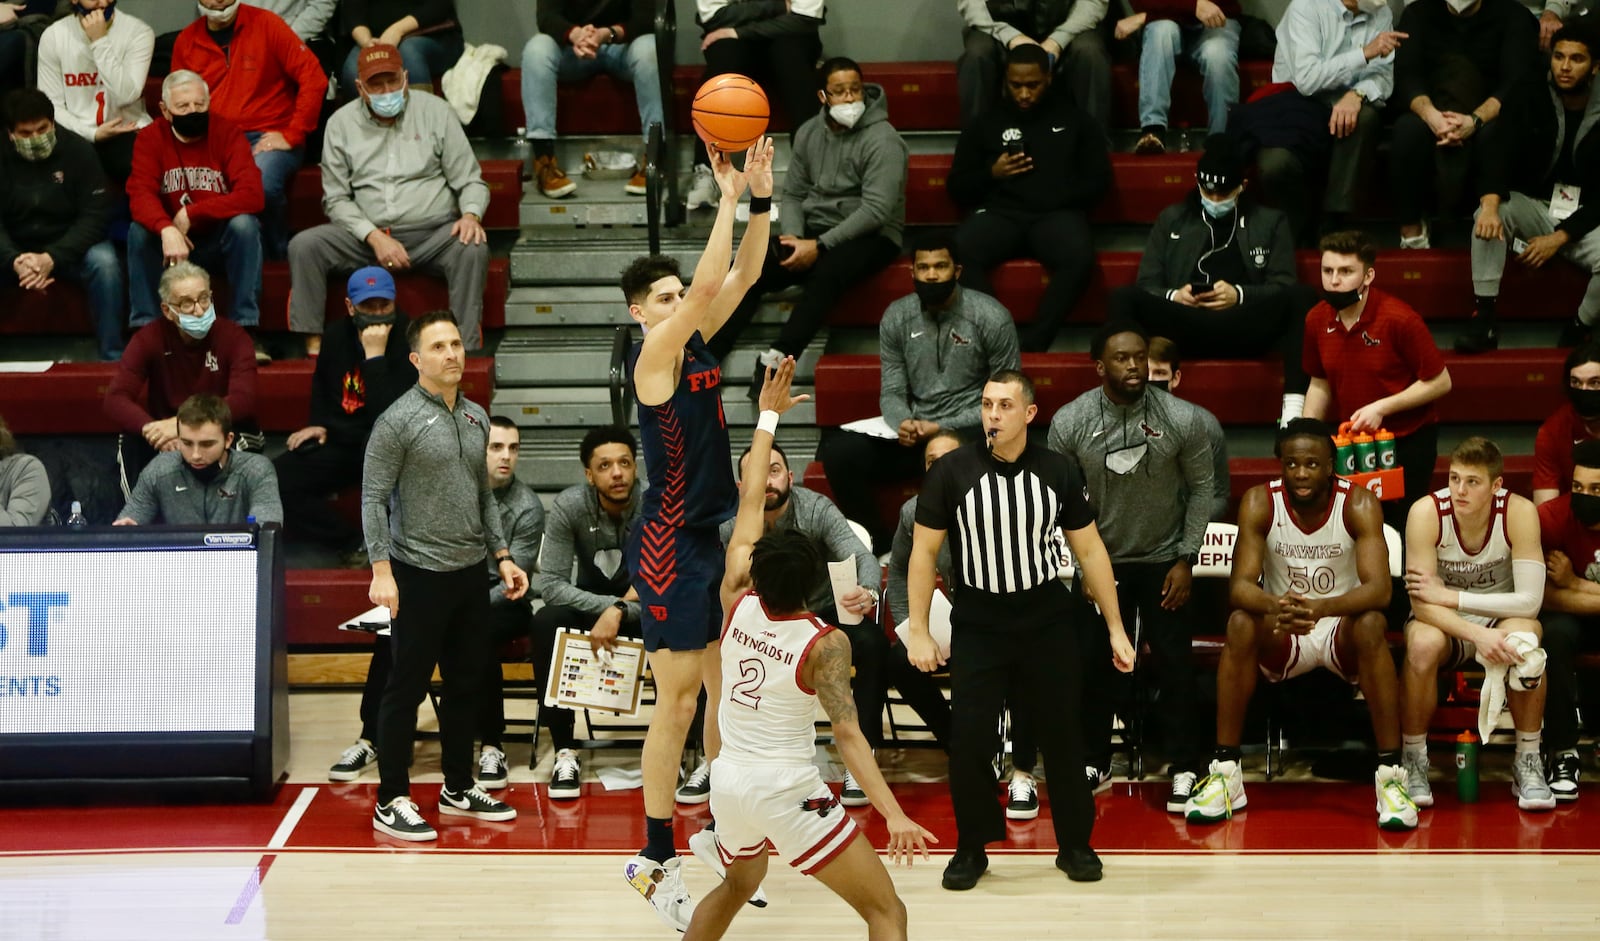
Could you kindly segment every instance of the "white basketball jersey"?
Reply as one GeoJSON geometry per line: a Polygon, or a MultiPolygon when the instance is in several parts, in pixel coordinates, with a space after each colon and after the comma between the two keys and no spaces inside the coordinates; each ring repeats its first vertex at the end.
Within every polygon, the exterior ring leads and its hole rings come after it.
{"type": "Polygon", "coordinates": [[[1437,544],[1437,572],[1444,584],[1450,588],[1475,593],[1509,592],[1514,590],[1512,554],[1506,530],[1506,512],[1510,493],[1504,489],[1495,491],[1487,533],[1482,546],[1471,552],[1463,544],[1448,488],[1432,493],[1439,519],[1440,535],[1437,544]]]}
{"type": "Polygon", "coordinates": [[[1360,585],[1354,540],[1345,523],[1344,513],[1352,486],[1348,480],[1335,477],[1332,483],[1332,496],[1327,517],[1314,530],[1305,530],[1290,512],[1282,479],[1274,480],[1267,486],[1273,509],[1272,521],[1267,536],[1262,578],[1264,590],[1275,597],[1292,591],[1309,599],[1335,597],[1352,591],[1360,585]]]}
{"type": "Polygon", "coordinates": [[[722,743],[721,754],[743,764],[810,765],[815,754],[816,693],[804,685],[801,674],[808,653],[817,640],[833,628],[810,616],[780,620],[769,615],[757,593],[747,592],[737,601],[722,634],[721,648],[722,696],[718,716],[722,743]]]}

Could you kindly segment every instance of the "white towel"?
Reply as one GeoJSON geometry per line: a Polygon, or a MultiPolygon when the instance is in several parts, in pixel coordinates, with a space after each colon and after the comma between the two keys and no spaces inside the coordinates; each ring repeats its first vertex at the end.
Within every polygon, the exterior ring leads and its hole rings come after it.
{"type": "Polygon", "coordinates": [[[470,124],[478,109],[483,88],[492,68],[507,56],[507,50],[500,46],[491,44],[475,45],[468,44],[455,66],[445,73],[440,83],[443,96],[455,111],[462,124],[470,124]]]}
{"type": "Polygon", "coordinates": [[[1510,632],[1506,639],[1523,658],[1520,662],[1509,665],[1487,663],[1480,652],[1477,656],[1478,662],[1485,667],[1485,677],[1480,697],[1479,728],[1480,741],[1487,742],[1497,723],[1501,712],[1506,706],[1508,685],[1519,691],[1536,689],[1542,680],[1546,664],[1546,652],[1539,645],[1539,638],[1531,632],[1510,632]]]}

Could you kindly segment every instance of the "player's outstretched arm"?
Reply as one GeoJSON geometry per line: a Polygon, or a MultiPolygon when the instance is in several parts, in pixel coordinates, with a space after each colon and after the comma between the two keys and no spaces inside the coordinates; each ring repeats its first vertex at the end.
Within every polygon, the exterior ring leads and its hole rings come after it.
{"type": "Polygon", "coordinates": [[[719,291],[708,307],[701,326],[702,335],[708,339],[721,330],[748,292],[760,278],[767,254],[770,229],[770,201],[773,191],[772,167],[774,148],[772,139],[763,137],[747,153],[743,172],[750,190],[752,205],[749,220],[731,269],[723,280],[719,291]],[[768,209],[757,212],[756,202],[759,198],[769,200],[768,209]]]}
{"type": "MultiPolygon", "coordinates": [[[[735,524],[727,546],[721,595],[725,611],[730,610],[733,602],[749,585],[750,552],[764,533],[765,474],[746,474],[742,484],[735,524]]],[[[791,396],[795,360],[790,356],[776,369],[768,368],[759,401],[760,417],[752,439],[748,468],[769,466],[779,416],[796,405],[809,399],[809,395],[791,396]]]]}
{"type": "Polygon", "coordinates": [[[1372,492],[1361,487],[1353,487],[1344,509],[1345,524],[1354,539],[1359,586],[1340,596],[1308,602],[1313,618],[1357,616],[1369,611],[1387,610],[1392,592],[1387,543],[1385,536],[1381,503],[1372,492]]]}
{"type": "Polygon", "coordinates": [[[732,166],[726,155],[712,148],[710,155],[713,170],[722,193],[712,231],[678,311],[673,316],[646,332],[636,367],[638,377],[668,377],[670,385],[675,379],[679,355],[694,333],[702,330],[711,301],[718,294],[729,271],[735,208],[745,187],[745,177],[732,166]]]}
{"type": "Polygon", "coordinates": [[[1125,630],[1117,598],[1116,582],[1108,554],[1094,522],[1080,528],[1065,531],[1067,540],[1089,593],[1099,606],[1109,631],[1114,665],[1122,672],[1131,672],[1134,668],[1135,654],[1125,630]]]}
{"type": "Polygon", "coordinates": [[[849,639],[836,629],[824,635],[812,648],[803,667],[803,679],[815,691],[830,721],[836,744],[847,768],[854,776],[873,805],[885,818],[890,836],[888,854],[892,862],[911,865],[918,853],[928,860],[928,842],[937,843],[937,838],[904,813],[883,777],[860,726],[850,686],[851,650],[849,639]]]}

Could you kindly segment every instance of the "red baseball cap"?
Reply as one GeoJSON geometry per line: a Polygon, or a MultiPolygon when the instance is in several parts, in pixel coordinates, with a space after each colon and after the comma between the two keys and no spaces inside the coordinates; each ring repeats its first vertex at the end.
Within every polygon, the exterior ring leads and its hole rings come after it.
{"type": "Polygon", "coordinates": [[[401,72],[403,67],[400,53],[396,46],[384,43],[375,43],[361,51],[357,61],[358,79],[364,84],[369,83],[375,76],[401,72]]]}

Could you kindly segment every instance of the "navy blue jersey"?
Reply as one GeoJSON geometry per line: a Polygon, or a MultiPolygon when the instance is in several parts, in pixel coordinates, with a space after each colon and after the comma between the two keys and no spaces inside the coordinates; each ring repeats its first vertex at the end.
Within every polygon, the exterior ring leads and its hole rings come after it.
{"type": "MultiPolygon", "coordinates": [[[[722,369],[697,331],[686,344],[682,371],[677,388],[668,401],[656,407],[638,403],[640,442],[649,481],[642,502],[642,519],[680,528],[715,527],[736,514],[738,495],[732,469],[729,439],[721,398],[722,369]]],[[[628,359],[629,382],[632,382],[642,344],[633,344],[628,359]]]]}

